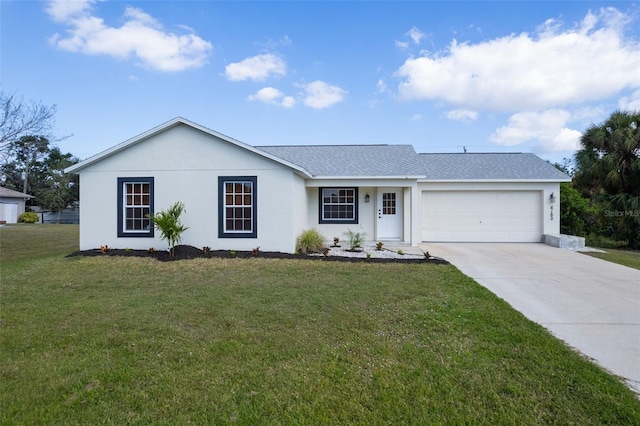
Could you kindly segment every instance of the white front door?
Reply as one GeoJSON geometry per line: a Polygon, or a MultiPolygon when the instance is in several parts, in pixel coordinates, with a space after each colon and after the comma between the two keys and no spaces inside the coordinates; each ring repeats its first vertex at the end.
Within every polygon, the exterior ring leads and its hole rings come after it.
{"type": "Polygon", "coordinates": [[[398,240],[402,239],[403,226],[402,225],[403,218],[402,201],[402,192],[401,188],[379,188],[377,195],[377,240],[398,240]]]}

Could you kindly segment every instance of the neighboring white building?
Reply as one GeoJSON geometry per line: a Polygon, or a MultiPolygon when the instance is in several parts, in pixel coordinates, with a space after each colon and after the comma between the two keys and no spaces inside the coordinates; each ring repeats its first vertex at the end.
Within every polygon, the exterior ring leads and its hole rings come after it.
{"type": "Polygon", "coordinates": [[[25,203],[27,199],[35,198],[31,195],[25,194],[17,191],[2,187],[0,187],[0,222],[13,223],[17,223],[19,216],[25,212],[25,203]]]}
{"type": "Polygon", "coordinates": [[[181,118],[176,118],[69,168],[65,172],[80,174],[80,250],[106,246],[138,249],[166,247],[145,216],[167,208],[179,200],[187,206],[182,222],[189,228],[183,235],[183,243],[198,247],[209,246],[213,249],[248,250],[258,246],[264,251],[294,252],[296,236],[304,229],[316,228],[329,240],[350,230],[367,233],[367,239],[413,245],[425,241],[540,242],[543,234],[559,234],[559,193],[559,183],[570,181],[569,177],[533,154],[519,153],[461,154],[417,154],[411,145],[342,145],[253,147],[181,118]]]}

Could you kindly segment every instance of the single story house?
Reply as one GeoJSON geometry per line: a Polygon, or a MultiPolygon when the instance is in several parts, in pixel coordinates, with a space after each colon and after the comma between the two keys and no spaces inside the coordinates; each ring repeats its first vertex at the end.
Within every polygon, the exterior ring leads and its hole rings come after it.
{"type": "Polygon", "coordinates": [[[571,179],[547,162],[530,153],[444,154],[419,154],[408,145],[251,146],[182,118],[176,118],[68,168],[65,172],[80,174],[80,248],[84,250],[106,245],[113,247],[139,249],[167,247],[146,218],[180,200],[185,204],[183,243],[198,247],[208,246],[213,249],[248,250],[258,246],[264,251],[295,252],[295,238],[305,229],[316,228],[330,241],[348,230],[367,233],[367,240],[416,245],[420,242],[540,242],[543,234],[559,234],[559,183],[571,179]]]}
{"type": "Polygon", "coordinates": [[[19,216],[25,212],[25,202],[29,199],[34,198],[34,196],[13,190],[4,187],[0,187],[0,222],[11,223],[17,223],[19,216]]]}

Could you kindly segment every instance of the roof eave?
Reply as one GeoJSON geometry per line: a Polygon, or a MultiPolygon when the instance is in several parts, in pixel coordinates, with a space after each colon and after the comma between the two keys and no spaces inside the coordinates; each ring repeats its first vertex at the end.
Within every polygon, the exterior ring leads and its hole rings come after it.
{"type": "Polygon", "coordinates": [[[314,175],[311,179],[324,180],[343,180],[347,179],[356,180],[382,180],[386,179],[403,180],[418,180],[424,178],[424,175],[370,175],[314,175]]]}
{"type": "Polygon", "coordinates": [[[571,182],[571,178],[553,179],[432,179],[424,178],[419,180],[420,183],[455,183],[464,182],[487,183],[529,183],[533,182],[542,183],[552,183],[567,182],[571,182]]]}

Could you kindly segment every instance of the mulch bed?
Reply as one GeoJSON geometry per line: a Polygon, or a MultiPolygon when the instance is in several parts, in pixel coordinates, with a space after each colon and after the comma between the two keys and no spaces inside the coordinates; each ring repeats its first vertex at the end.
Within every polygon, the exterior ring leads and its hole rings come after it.
{"type": "Polygon", "coordinates": [[[190,259],[209,258],[237,258],[244,259],[258,257],[262,258],[281,259],[301,259],[323,261],[346,262],[388,263],[419,264],[417,263],[444,264],[449,264],[446,260],[438,258],[422,259],[418,259],[410,258],[406,259],[398,258],[374,258],[338,256],[298,255],[279,252],[271,252],[261,251],[255,254],[249,251],[212,250],[205,253],[202,249],[187,245],[180,245],[175,247],[175,255],[171,257],[168,251],[157,251],[150,253],[146,250],[140,250],[110,249],[103,253],[100,249],[77,251],[70,254],[66,257],[83,256],[113,256],[136,257],[153,258],[160,261],[174,261],[190,259]]]}

